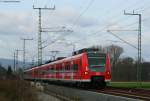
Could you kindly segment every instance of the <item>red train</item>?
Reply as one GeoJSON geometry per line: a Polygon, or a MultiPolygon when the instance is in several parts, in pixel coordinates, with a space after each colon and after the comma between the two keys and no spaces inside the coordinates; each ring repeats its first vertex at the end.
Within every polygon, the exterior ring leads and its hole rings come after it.
{"type": "Polygon", "coordinates": [[[75,51],[73,56],[69,57],[59,60],[54,61],[50,63],[35,67],[31,69],[24,71],[25,79],[32,80],[37,80],[50,81],[65,82],[77,84],[79,85],[80,84],[90,85],[105,86],[107,81],[110,81],[111,79],[110,59],[109,55],[105,53],[101,53],[98,51],[92,51],[87,49],[83,49],[80,51],[76,52],[75,51]]]}

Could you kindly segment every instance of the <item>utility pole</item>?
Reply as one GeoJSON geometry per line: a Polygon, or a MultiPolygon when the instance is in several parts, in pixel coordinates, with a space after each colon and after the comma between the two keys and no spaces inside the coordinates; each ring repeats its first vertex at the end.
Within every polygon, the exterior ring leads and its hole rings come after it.
{"type": "Polygon", "coordinates": [[[139,18],[138,31],[138,57],[137,70],[137,81],[139,81],[140,83],[141,79],[141,14],[137,13],[136,14],[133,10],[133,13],[126,13],[124,10],[124,15],[132,15],[140,17],[139,18]]]}
{"type": "Polygon", "coordinates": [[[42,63],[42,37],[41,36],[42,30],[41,17],[42,19],[41,12],[43,10],[55,10],[55,6],[52,8],[48,8],[46,7],[42,8],[38,8],[34,7],[34,6],[33,4],[33,9],[37,9],[39,12],[39,26],[38,30],[39,28],[38,35],[38,65],[41,65],[42,63]]]}
{"type": "Polygon", "coordinates": [[[15,71],[17,71],[18,67],[18,51],[20,50],[16,50],[16,66],[15,71]]]}
{"type": "Polygon", "coordinates": [[[32,66],[34,66],[34,58],[32,58],[32,66]]]}
{"type": "Polygon", "coordinates": [[[14,71],[15,73],[16,63],[16,53],[14,51],[14,71]]]}
{"type": "Polygon", "coordinates": [[[16,65],[15,70],[16,72],[18,69],[18,57],[19,51],[24,51],[22,50],[18,50],[17,48],[16,53],[16,62],[15,67],[16,65]]]}
{"type": "Polygon", "coordinates": [[[34,39],[25,38],[21,39],[23,40],[23,69],[25,69],[25,63],[26,51],[25,46],[26,48],[26,41],[29,40],[27,41],[32,40],[34,39]]]}

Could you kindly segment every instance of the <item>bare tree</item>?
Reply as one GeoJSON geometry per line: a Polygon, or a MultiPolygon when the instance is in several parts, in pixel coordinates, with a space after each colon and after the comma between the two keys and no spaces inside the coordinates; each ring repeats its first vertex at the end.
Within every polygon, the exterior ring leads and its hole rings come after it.
{"type": "Polygon", "coordinates": [[[123,52],[123,48],[119,46],[115,45],[112,45],[108,46],[104,48],[107,53],[109,53],[112,61],[112,64],[115,64],[118,60],[120,56],[123,52]]]}
{"type": "Polygon", "coordinates": [[[111,45],[104,48],[104,50],[108,53],[109,53],[111,60],[112,68],[111,66],[112,70],[111,68],[112,74],[112,80],[114,80],[118,72],[118,69],[116,68],[116,64],[118,61],[120,56],[123,52],[123,48],[119,46],[115,45],[111,45]]]}

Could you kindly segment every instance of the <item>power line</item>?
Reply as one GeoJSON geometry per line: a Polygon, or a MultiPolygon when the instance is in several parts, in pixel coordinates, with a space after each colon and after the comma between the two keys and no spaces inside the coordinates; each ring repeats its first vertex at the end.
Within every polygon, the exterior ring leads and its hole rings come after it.
{"type": "MultiPolygon", "coordinates": [[[[91,34],[96,34],[100,32],[103,32],[101,31],[107,28],[107,26],[105,26],[103,27],[99,30],[91,34]]],[[[138,0],[137,2],[134,3],[137,4],[138,0]]],[[[121,18],[119,21],[122,20],[121,18]]],[[[128,8],[127,6],[126,8],[128,8]]],[[[131,6],[132,8],[132,5],[131,6]]],[[[81,13],[81,15],[82,15],[82,14],[81,13]]],[[[79,14],[79,16],[80,16],[80,15],[79,14]]],[[[117,14],[117,16],[118,16],[118,15],[117,14]]],[[[115,17],[116,17],[116,16],[115,15],[115,17]]],[[[77,19],[78,19],[78,18],[77,17],[77,19]]],[[[124,19],[125,19],[125,18],[124,17],[124,19]]],[[[127,19],[126,18],[126,20],[127,20],[127,19]]]]}
{"type": "Polygon", "coordinates": [[[94,0],[91,0],[87,6],[83,11],[83,12],[80,13],[80,14],[75,20],[73,24],[73,27],[72,28],[75,26],[83,14],[89,9],[92,4],[93,4],[94,0]]]}
{"type": "MultiPolygon", "coordinates": [[[[124,26],[126,26],[128,27],[134,25],[138,23],[138,21],[135,22],[124,26]]],[[[149,8],[150,8],[150,6],[145,8],[142,10],[138,10],[138,12],[141,11],[147,11],[148,9],[149,8]]],[[[149,17],[147,17],[143,19],[140,21],[144,21],[142,22],[149,20],[149,17]]],[[[137,9],[136,8],[136,10],[137,10],[137,9]]],[[[126,18],[126,20],[127,20],[127,19],[126,18]]]]}
{"type": "Polygon", "coordinates": [[[52,60],[55,60],[56,59],[56,55],[61,51],[55,50],[51,51],[48,51],[52,54],[51,57],[52,55],[52,60]]]}
{"type": "MultiPolygon", "coordinates": [[[[104,18],[103,21],[105,20],[105,22],[109,20],[107,19],[111,19],[116,18],[121,14],[117,14],[117,15],[111,17],[106,19],[106,21],[104,18]]],[[[127,18],[122,18],[120,19],[115,21],[115,23],[116,23],[122,20],[124,21],[127,20],[127,18]],[[124,20],[124,19],[125,19],[126,20],[124,20]]],[[[133,4],[123,9],[122,10],[133,7],[133,4]]],[[[136,1],[134,5],[135,5],[139,2],[137,0],[137,3],[136,1]]],[[[108,14],[108,11],[105,13],[108,14]]],[[[118,5],[117,8],[118,10],[118,5]]],[[[105,27],[107,27],[106,25],[105,27]]],[[[112,10],[112,9],[111,8],[111,10],[112,10]]],[[[105,18],[106,18],[106,17],[105,16],[105,18]]]]}
{"type": "MultiPolygon", "coordinates": [[[[88,5],[83,11],[83,13],[82,11],[76,19],[75,19],[73,24],[72,29],[74,28],[75,24],[77,24],[77,23],[83,14],[89,9],[92,4],[93,4],[94,0],[91,0],[88,5]]],[[[68,35],[67,33],[65,36],[64,34],[64,37],[68,35]]],[[[54,42],[55,41],[52,42],[53,44],[54,42]]],[[[54,40],[56,41],[58,40],[54,40]]],[[[46,45],[46,47],[47,47],[47,46],[46,45]]]]}
{"type": "MultiPolygon", "coordinates": [[[[97,31],[96,31],[93,33],[91,34],[96,34],[100,32],[102,32],[100,31],[106,29],[108,25],[103,27],[99,30],[97,31]]],[[[115,23],[116,23],[122,20],[124,21],[127,20],[129,17],[127,18],[122,18],[118,20],[115,21],[115,23]],[[125,20],[124,20],[124,19],[125,19],[125,20]]],[[[139,4],[137,3],[140,1],[136,1],[135,3],[125,8],[126,10],[126,8],[130,8],[134,6],[133,5],[139,4]]],[[[110,18],[107,19],[112,19],[118,17],[120,15],[118,14],[110,18]]],[[[107,11],[106,13],[108,13],[107,11]]],[[[122,10],[123,10],[123,9],[122,8],[122,10]]],[[[103,20],[104,20],[104,19],[103,18],[103,20]]],[[[107,21],[107,20],[106,19],[106,21],[107,21]]]]}
{"type": "MultiPolygon", "coordinates": [[[[63,29],[65,28],[58,30],[43,30],[43,32],[73,32],[73,30],[63,29]]],[[[59,40],[63,39],[64,36],[68,36],[67,35],[63,35],[63,37],[61,36],[55,39],[48,44],[42,47],[42,49],[45,48],[59,40]]]]}
{"type": "Polygon", "coordinates": [[[136,49],[138,49],[138,48],[127,41],[118,36],[112,32],[110,31],[112,30],[107,30],[108,33],[109,31],[109,33],[117,38],[130,46],[136,49]]]}

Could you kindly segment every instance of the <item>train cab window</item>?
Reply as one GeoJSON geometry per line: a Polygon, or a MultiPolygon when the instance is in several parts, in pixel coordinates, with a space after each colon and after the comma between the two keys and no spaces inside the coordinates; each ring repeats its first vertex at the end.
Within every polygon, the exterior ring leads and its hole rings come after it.
{"type": "Polygon", "coordinates": [[[98,53],[88,53],[88,58],[89,68],[91,71],[95,71],[95,72],[99,71],[100,72],[104,72],[105,70],[106,54],[98,53]]]}
{"type": "Polygon", "coordinates": [[[78,64],[74,64],[73,66],[73,70],[76,71],[78,70],[78,64]]]}

